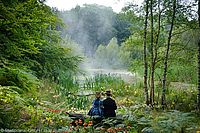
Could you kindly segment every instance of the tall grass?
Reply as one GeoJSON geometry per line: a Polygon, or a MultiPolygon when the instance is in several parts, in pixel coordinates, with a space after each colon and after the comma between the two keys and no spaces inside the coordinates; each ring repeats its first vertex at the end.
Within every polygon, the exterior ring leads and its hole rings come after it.
{"type": "Polygon", "coordinates": [[[97,74],[92,78],[90,78],[86,79],[85,83],[84,84],[84,89],[88,90],[99,91],[112,90],[114,94],[118,94],[122,92],[122,90],[121,90],[123,86],[125,86],[126,83],[119,77],[115,76],[115,75],[113,76],[109,74],[97,74]]]}

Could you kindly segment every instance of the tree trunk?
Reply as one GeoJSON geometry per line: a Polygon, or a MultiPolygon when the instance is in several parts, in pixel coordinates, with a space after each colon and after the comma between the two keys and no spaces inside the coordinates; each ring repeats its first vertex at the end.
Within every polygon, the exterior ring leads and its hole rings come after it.
{"type": "Polygon", "coordinates": [[[168,59],[170,46],[172,34],[174,23],[175,16],[176,10],[176,0],[174,0],[173,3],[173,11],[171,25],[169,32],[169,34],[167,42],[167,48],[164,60],[164,70],[163,75],[162,88],[162,92],[161,103],[163,108],[163,110],[166,105],[166,99],[165,95],[166,87],[166,79],[167,73],[168,63],[168,59]]]}
{"type": "Polygon", "coordinates": [[[150,83],[150,104],[153,105],[154,101],[154,47],[153,36],[154,32],[153,25],[154,27],[153,23],[154,25],[153,20],[153,0],[150,0],[150,9],[151,21],[150,19],[151,23],[151,41],[150,39],[151,43],[150,47],[151,53],[151,75],[150,75],[151,77],[150,80],[151,78],[150,83]]]}
{"type": "MultiPolygon", "coordinates": [[[[156,38],[155,45],[155,52],[154,50],[155,53],[153,62],[152,66],[154,69],[153,70],[155,71],[155,67],[158,53],[157,50],[158,52],[158,44],[160,33],[160,27],[161,17],[160,4],[160,0],[158,0],[158,26],[156,38]]],[[[158,93],[158,100],[159,98],[159,91],[158,93]]]]}
{"type": "Polygon", "coordinates": [[[199,112],[200,110],[200,39],[198,42],[198,88],[197,101],[197,106],[199,112]]]}
{"type": "Polygon", "coordinates": [[[145,18],[144,33],[144,89],[145,101],[148,106],[149,102],[148,91],[147,84],[147,77],[148,69],[147,54],[147,30],[148,16],[148,0],[146,0],[146,13],[145,18]]]}
{"type": "MultiPolygon", "coordinates": [[[[200,112],[200,38],[198,41],[198,87],[197,102],[197,107],[200,112]]],[[[198,28],[200,28],[200,0],[198,0],[198,20],[199,24],[198,28]]]]}

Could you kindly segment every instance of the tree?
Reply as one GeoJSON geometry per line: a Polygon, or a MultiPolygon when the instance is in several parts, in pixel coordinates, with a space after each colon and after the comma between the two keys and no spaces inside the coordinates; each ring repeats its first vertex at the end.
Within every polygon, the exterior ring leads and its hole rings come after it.
{"type": "Polygon", "coordinates": [[[16,86],[22,89],[30,89],[29,81],[33,81],[29,77],[42,78],[57,79],[61,71],[76,71],[78,67],[78,63],[80,60],[80,58],[76,56],[72,56],[70,53],[70,49],[60,45],[61,40],[59,32],[57,29],[57,27],[62,25],[61,21],[57,17],[55,13],[51,9],[51,8],[42,3],[35,0],[31,0],[27,1],[17,1],[13,2],[9,1],[0,1],[0,34],[1,38],[0,43],[0,58],[1,68],[0,81],[1,85],[12,86],[16,86]]]}
{"type": "Polygon", "coordinates": [[[116,35],[116,31],[114,27],[115,21],[115,15],[117,15],[113,12],[112,8],[107,7],[93,4],[94,5],[89,5],[85,4],[83,7],[77,6],[69,11],[65,11],[60,13],[62,18],[64,22],[67,26],[66,30],[62,31],[64,35],[64,37],[67,33],[71,38],[73,40],[84,48],[84,53],[88,56],[90,56],[94,54],[98,45],[103,44],[105,45],[109,43],[110,39],[114,37],[116,35]]]}
{"type": "Polygon", "coordinates": [[[107,61],[106,63],[107,53],[106,46],[105,46],[101,44],[102,45],[99,45],[95,53],[95,62],[97,66],[97,67],[101,67],[102,68],[106,67],[107,63],[107,61]]]}
{"type": "MultiPolygon", "coordinates": [[[[163,64],[166,60],[166,53],[168,50],[167,65],[167,74],[169,75],[164,78],[169,82],[178,82],[195,83],[196,79],[195,74],[196,65],[194,64],[195,60],[196,54],[193,50],[197,47],[192,44],[191,38],[193,37],[192,33],[190,36],[190,31],[196,28],[196,22],[195,11],[192,9],[196,9],[195,2],[181,1],[177,2],[176,9],[176,16],[173,21],[173,28],[169,36],[169,34],[172,22],[173,12],[173,1],[162,1],[158,0],[149,2],[149,17],[147,19],[147,26],[149,23],[149,27],[146,28],[146,37],[144,37],[145,22],[146,14],[146,1],[142,7],[138,8],[131,4],[128,8],[127,7],[128,11],[124,10],[127,18],[132,19],[131,24],[131,28],[132,34],[125,42],[125,47],[129,47],[129,51],[131,54],[132,62],[138,62],[131,67],[131,70],[136,70],[141,67],[141,64],[145,64],[144,60],[142,61],[135,53],[140,51],[136,51],[143,46],[143,60],[146,51],[146,63],[149,67],[151,71],[149,73],[147,68],[147,77],[149,79],[146,83],[150,83],[150,98],[148,99],[153,105],[154,93],[154,87],[158,94],[154,96],[161,102],[160,97],[160,88],[162,88],[162,78],[164,69],[166,69],[163,64]],[[139,43],[136,48],[137,43],[143,38],[143,43],[139,43]],[[170,49],[167,50],[167,45],[170,41],[170,49]],[[159,83],[155,82],[155,86],[153,81],[159,81],[159,83]],[[141,28],[143,30],[141,33],[141,28]],[[152,11],[150,11],[151,7],[152,11]]],[[[145,87],[145,77],[144,80],[144,89],[145,87]]],[[[166,87],[168,87],[166,83],[165,80],[166,87]]]]}
{"type": "Polygon", "coordinates": [[[108,44],[107,46],[102,45],[102,44],[98,46],[98,47],[95,53],[95,58],[94,62],[96,63],[96,67],[105,68],[127,68],[130,62],[130,52],[126,50],[125,49],[124,45],[120,46],[118,45],[117,40],[116,38],[112,38],[108,44]]]}
{"type": "Polygon", "coordinates": [[[90,5],[85,4],[83,7],[77,6],[69,11],[60,12],[60,15],[63,20],[67,26],[67,29],[66,29],[62,31],[62,35],[65,36],[66,34],[70,36],[72,40],[81,45],[84,49],[85,55],[90,56],[94,54],[97,48],[100,44],[107,45],[112,38],[115,37],[117,38],[119,44],[123,42],[130,34],[130,29],[129,31],[130,23],[131,22],[129,22],[123,18],[123,14],[117,14],[113,12],[112,8],[98,5],[94,4],[90,5]]]}
{"type": "Polygon", "coordinates": [[[116,37],[119,44],[123,43],[127,38],[128,40],[128,38],[131,34],[130,28],[131,26],[131,22],[128,21],[125,17],[124,13],[122,12],[118,14],[116,14],[114,21],[115,21],[114,24],[114,28],[116,33],[116,37]]]}
{"type": "MultiPolygon", "coordinates": [[[[197,102],[198,110],[200,110],[200,38],[198,41],[198,89],[197,102]]],[[[198,0],[198,25],[199,23],[198,27],[200,30],[200,0],[198,0]]]]}
{"type": "Polygon", "coordinates": [[[151,31],[150,40],[150,44],[151,60],[151,68],[149,69],[151,69],[150,73],[151,71],[150,77],[151,75],[150,80],[151,78],[150,85],[150,104],[153,105],[154,103],[154,70],[155,72],[154,67],[155,67],[154,62],[154,27],[153,12],[153,0],[150,0],[150,13],[151,21],[150,19],[151,25],[151,29],[150,33],[151,31]]]}
{"type": "Polygon", "coordinates": [[[150,67],[151,65],[150,77],[151,75],[150,80],[150,102],[153,106],[154,102],[154,94],[155,96],[154,92],[155,86],[154,82],[155,70],[157,68],[155,68],[157,61],[159,45],[160,30],[161,26],[161,17],[160,2],[161,4],[160,0],[158,0],[157,5],[158,14],[156,14],[154,18],[153,11],[154,4],[152,0],[151,0],[150,4],[151,4],[150,8],[151,20],[150,19],[151,23],[151,31],[150,40],[151,44],[150,48],[151,54],[151,63],[150,67]],[[157,20],[157,24],[155,27],[154,21],[155,21],[154,19],[157,19],[158,21],[157,20]],[[158,28],[157,29],[157,33],[155,30],[154,32],[154,27],[158,28]],[[156,17],[156,15],[158,16],[158,20],[156,17]],[[155,39],[155,44],[154,42],[155,39]]]}
{"type": "Polygon", "coordinates": [[[112,38],[109,43],[106,47],[107,51],[107,57],[108,55],[107,62],[109,65],[109,66],[113,66],[112,65],[114,66],[118,64],[117,63],[119,60],[119,46],[117,42],[117,39],[116,38],[112,38]]]}
{"type": "Polygon", "coordinates": [[[174,25],[175,16],[176,12],[176,0],[173,0],[173,6],[172,15],[171,20],[172,18],[171,22],[169,32],[167,43],[167,47],[164,60],[164,69],[162,83],[162,94],[161,103],[163,107],[163,109],[166,104],[166,99],[165,97],[166,93],[165,95],[166,89],[166,78],[167,74],[168,60],[170,47],[171,43],[172,33],[174,25]]]}
{"type": "MultiPolygon", "coordinates": [[[[159,41],[160,36],[161,22],[161,14],[160,5],[161,1],[159,0],[158,1],[158,24],[156,38],[155,45],[155,49],[154,54],[155,52],[152,64],[152,71],[155,71],[155,66],[157,62],[158,55],[159,41]]],[[[151,81],[153,82],[152,84],[151,84],[153,92],[153,99],[154,99],[154,75],[151,81]]],[[[159,92],[158,94],[158,99],[159,97],[159,92]]]]}
{"type": "Polygon", "coordinates": [[[147,47],[146,49],[147,45],[147,28],[148,18],[148,14],[149,10],[148,12],[149,6],[149,0],[146,0],[146,6],[145,13],[146,11],[144,26],[145,24],[144,29],[144,89],[145,97],[145,101],[148,106],[149,102],[149,98],[148,95],[147,80],[148,69],[147,56],[147,47]]]}

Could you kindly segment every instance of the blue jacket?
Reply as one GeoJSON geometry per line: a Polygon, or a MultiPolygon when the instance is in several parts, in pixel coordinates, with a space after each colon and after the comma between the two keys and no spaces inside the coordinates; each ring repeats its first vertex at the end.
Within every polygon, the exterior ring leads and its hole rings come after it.
{"type": "Polygon", "coordinates": [[[103,102],[99,99],[95,99],[92,104],[92,108],[89,110],[88,115],[93,116],[103,116],[103,107],[102,109],[103,105],[103,102]]]}

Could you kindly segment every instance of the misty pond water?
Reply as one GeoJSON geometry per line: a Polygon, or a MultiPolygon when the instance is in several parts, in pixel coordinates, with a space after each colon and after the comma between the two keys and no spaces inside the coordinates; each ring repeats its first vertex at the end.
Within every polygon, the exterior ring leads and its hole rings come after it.
{"type": "Polygon", "coordinates": [[[136,79],[136,74],[134,73],[132,73],[124,69],[125,70],[121,69],[101,69],[93,68],[90,68],[86,69],[86,77],[93,77],[98,74],[103,74],[112,76],[119,77],[125,81],[125,82],[130,83],[134,82],[135,77],[136,79]]]}

